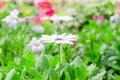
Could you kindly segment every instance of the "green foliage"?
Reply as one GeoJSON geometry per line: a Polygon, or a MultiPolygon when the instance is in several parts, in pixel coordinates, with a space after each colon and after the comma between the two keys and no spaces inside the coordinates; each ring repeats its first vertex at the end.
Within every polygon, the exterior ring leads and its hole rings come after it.
{"type": "MultiPolygon", "coordinates": [[[[63,32],[78,34],[79,38],[77,43],[74,45],[63,45],[61,55],[61,60],[60,74],[61,78],[60,80],[120,80],[120,28],[119,24],[113,24],[109,23],[109,17],[115,13],[115,8],[116,8],[115,4],[108,0],[109,1],[102,1],[98,3],[86,6],[82,4],[76,4],[71,7],[76,9],[75,10],[75,14],[71,12],[73,17],[74,17],[74,21],[66,23],[63,22],[61,25],[54,23],[48,21],[40,25],[44,26],[45,30],[44,34],[49,34],[49,35],[54,33],[57,26],[60,26],[59,30],[58,28],[58,33],[65,33],[63,32]],[[107,21],[103,23],[101,23],[98,21],[91,20],[93,15],[103,15],[107,21]],[[107,8],[106,9],[105,13],[100,11],[101,7],[107,8]],[[63,27],[64,25],[64,31],[60,30],[62,25],[63,27]],[[95,65],[91,66],[91,70],[87,68],[93,64],[95,65]],[[73,26],[71,27],[66,27],[68,26],[73,26]]],[[[0,80],[59,80],[58,74],[58,69],[59,61],[58,50],[57,45],[53,44],[54,43],[49,44],[45,44],[46,48],[44,52],[40,53],[34,53],[29,49],[28,45],[32,37],[38,37],[38,39],[41,35],[31,30],[31,27],[35,25],[31,22],[32,23],[26,23],[18,24],[18,26],[16,30],[13,29],[9,27],[4,23],[0,21],[0,80]]],[[[8,2],[8,3],[4,10],[3,8],[0,12],[0,20],[2,19],[9,14],[9,13],[12,9],[17,8],[21,10],[21,7],[26,9],[26,11],[19,14],[21,15],[18,16],[24,17],[37,14],[37,12],[34,8],[34,7],[26,3],[22,5],[23,4],[19,4],[15,5],[15,4],[11,2],[8,2]]],[[[64,10],[60,10],[59,14],[64,14],[68,12],[64,10]],[[64,11],[66,12],[61,12],[64,11]]]]}

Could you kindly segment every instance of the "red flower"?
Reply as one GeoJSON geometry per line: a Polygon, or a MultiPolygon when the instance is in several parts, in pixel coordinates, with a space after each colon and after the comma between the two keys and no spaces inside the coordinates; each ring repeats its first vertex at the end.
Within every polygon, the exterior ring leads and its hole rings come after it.
{"type": "Polygon", "coordinates": [[[50,9],[46,11],[45,14],[46,16],[50,16],[54,15],[55,11],[56,10],[50,9]]]}
{"type": "Polygon", "coordinates": [[[6,4],[6,2],[0,2],[0,9],[4,7],[6,4]]]}
{"type": "Polygon", "coordinates": [[[50,2],[42,1],[44,2],[39,2],[37,5],[38,8],[48,9],[52,8],[52,4],[50,2]]]}

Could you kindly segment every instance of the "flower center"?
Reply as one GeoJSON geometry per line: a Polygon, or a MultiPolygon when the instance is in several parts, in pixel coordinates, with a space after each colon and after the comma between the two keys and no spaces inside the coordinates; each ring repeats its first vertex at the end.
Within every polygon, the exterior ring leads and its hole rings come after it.
{"type": "Polygon", "coordinates": [[[55,41],[64,40],[61,38],[56,38],[55,41]]]}

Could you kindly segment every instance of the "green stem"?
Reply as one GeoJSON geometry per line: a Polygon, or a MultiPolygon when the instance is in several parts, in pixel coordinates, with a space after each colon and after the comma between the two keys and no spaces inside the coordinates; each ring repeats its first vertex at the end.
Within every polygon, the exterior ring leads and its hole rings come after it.
{"type": "Polygon", "coordinates": [[[59,63],[58,76],[59,80],[60,80],[60,72],[61,60],[61,55],[62,45],[59,44],[58,46],[59,54],[59,63]]]}

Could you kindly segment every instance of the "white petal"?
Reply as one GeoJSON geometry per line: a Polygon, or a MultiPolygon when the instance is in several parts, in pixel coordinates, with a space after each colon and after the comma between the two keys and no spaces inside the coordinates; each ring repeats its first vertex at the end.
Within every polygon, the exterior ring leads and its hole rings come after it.
{"type": "Polygon", "coordinates": [[[31,29],[34,31],[41,34],[42,33],[44,32],[44,28],[40,26],[35,26],[31,29]]]}

